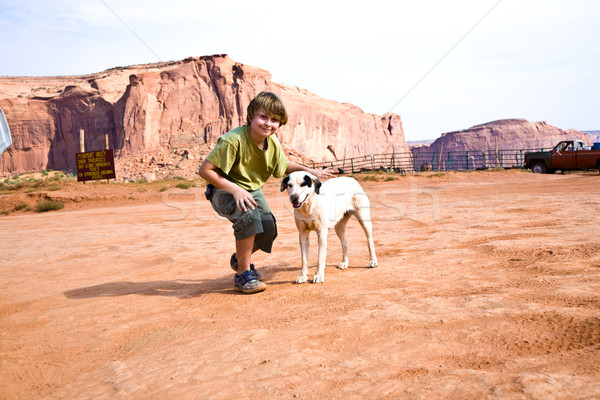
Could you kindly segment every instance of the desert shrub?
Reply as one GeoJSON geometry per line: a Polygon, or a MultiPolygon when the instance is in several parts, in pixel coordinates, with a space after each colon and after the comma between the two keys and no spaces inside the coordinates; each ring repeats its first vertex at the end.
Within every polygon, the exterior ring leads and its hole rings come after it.
{"type": "Polygon", "coordinates": [[[366,174],[362,175],[354,176],[358,181],[372,181],[377,182],[379,181],[379,177],[376,175],[366,174]]]}
{"type": "Polygon", "coordinates": [[[10,185],[9,189],[12,190],[18,190],[23,188],[24,187],[24,183],[22,182],[15,182],[14,184],[10,185]]]}
{"type": "Polygon", "coordinates": [[[37,204],[36,209],[37,212],[43,212],[59,210],[63,208],[64,208],[64,204],[58,201],[52,200],[44,200],[37,204]]]}
{"type": "Polygon", "coordinates": [[[181,182],[176,185],[177,188],[182,189],[188,189],[193,186],[194,186],[194,182],[186,181],[185,182],[181,182]]]}
{"type": "Polygon", "coordinates": [[[443,177],[447,174],[443,172],[438,172],[427,176],[428,178],[439,177],[443,177]]]}
{"type": "Polygon", "coordinates": [[[27,208],[29,206],[25,203],[19,203],[14,207],[13,211],[20,211],[27,208]]]}

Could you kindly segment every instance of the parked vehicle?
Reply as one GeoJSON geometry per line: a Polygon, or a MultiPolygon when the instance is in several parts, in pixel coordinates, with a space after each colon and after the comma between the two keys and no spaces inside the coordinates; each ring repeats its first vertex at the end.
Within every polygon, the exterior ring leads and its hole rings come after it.
{"type": "Polygon", "coordinates": [[[535,173],[553,173],[558,170],[564,171],[567,170],[577,170],[600,169],[600,147],[595,144],[593,148],[586,146],[584,142],[580,140],[566,140],[558,143],[551,151],[533,152],[525,153],[524,158],[525,165],[535,173]]]}

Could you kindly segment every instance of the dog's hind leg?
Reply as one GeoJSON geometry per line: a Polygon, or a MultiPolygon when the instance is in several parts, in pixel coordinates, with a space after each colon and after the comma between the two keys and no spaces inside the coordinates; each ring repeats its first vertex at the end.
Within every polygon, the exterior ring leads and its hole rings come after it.
{"type": "Polygon", "coordinates": [[[370,204],[367,198],[365,197],[360,208],[357,209],[355,214],[361,226],[365,233],[368,243],[368,247],[370,256],[369,267],[374,268],[378,266],[377,258],[375,252],[375,248],[373,239],[372,234],[372,224],[370,216],[370,204]]]}
{"type": "Polygon", "coordinates": [[[347,269],[349,260],[348,242],[345,235],[345,232],[347,224],[351,215],[347,214],[336,224],[335,229],[336,233],[340,240],[342,248],[343,253],[343,257],[340,263],[337,268],[342,269],[347,269]]]}

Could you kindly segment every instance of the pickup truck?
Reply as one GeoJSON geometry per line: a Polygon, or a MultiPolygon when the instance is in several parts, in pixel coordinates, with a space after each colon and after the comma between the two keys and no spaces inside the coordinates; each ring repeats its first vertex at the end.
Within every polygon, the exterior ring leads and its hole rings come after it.
{"type": "Polygon", "coordinates": [[[600,169],[600,149],[592,149],[580,140],[566,140],[558,143],[551,151],[533,152],[525,153],[524,158],[525,166],[530,169],[535,173],[553,173],[557,170],[577,170],[600,169]]]}

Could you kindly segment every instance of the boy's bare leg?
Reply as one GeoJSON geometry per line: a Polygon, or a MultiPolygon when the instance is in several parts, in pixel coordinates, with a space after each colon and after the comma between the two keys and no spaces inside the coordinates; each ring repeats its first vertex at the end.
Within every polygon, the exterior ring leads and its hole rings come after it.
{"type": "Polygon", "coordinates": [[[236,256],[238,263],[238,275],[241,275],[244,271],[250,270],[251,256],[252,252],[253,254],[255,236],[251,236],[251,237],[244,239],[236,241],[236,256]]]}

